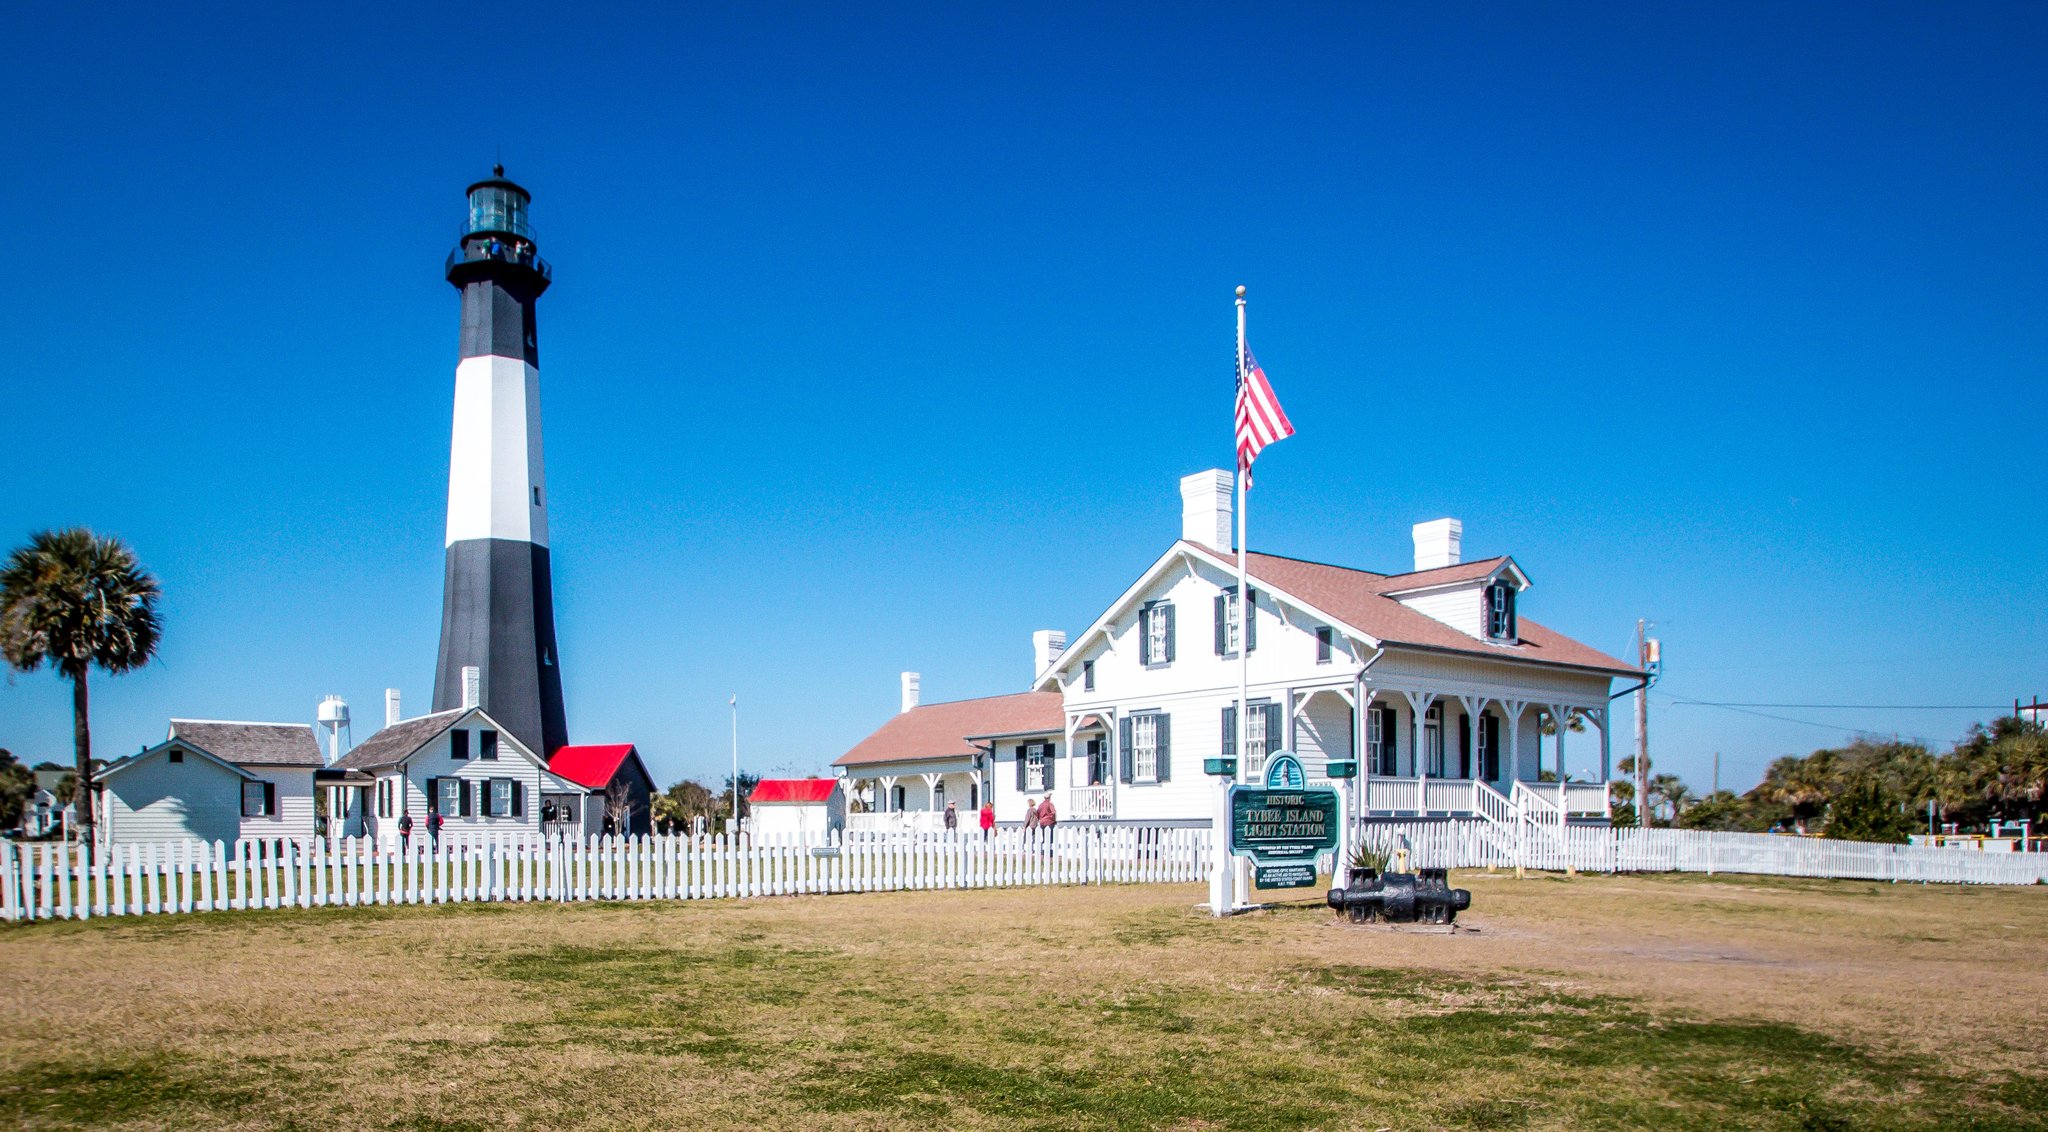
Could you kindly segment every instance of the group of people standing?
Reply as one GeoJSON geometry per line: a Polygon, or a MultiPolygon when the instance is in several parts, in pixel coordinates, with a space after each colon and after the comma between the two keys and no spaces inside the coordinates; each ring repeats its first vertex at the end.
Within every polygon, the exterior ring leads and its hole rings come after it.
{"type": "MultiPolygon", "coordinates": [[[[1024,829],[1053,829],[1058,817],[1050,794],[1034,804],[1031,798],[1026,799],[1024,822],[1024,829]]],[[[993,831],[996,823],[994,806],[991,802],[983,802],[978,812],[979,829],[985,837],[993,831]]],[[[943,812],[943,827],[947,832],[957,831],[959,824],[957,804],[949,801],[943,812]]]]}

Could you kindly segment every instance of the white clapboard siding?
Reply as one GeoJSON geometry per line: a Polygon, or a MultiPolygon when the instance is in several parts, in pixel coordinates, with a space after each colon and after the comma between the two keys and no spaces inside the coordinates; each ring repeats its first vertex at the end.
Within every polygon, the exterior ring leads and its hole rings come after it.
{"type": "MultiPolygon", "coordinates": [[[[381,847],[366,839],[295,841],[279,839],[113,845],[92,855],[77,845],[0,842],[0,918],[10,921],[160,914],[235,909],[497,901],[682,900],[855,892],[1071,885],[1202,882],[1210,865],[1209,829],[1092,824],[1046,831],[846,833],[817,844],[771,837],[723,836],[546,840],[497,835],[381,847]]],[[[1739,833],[1498,824],[1481,819],[1359,824],[1353,836],[1376,849],[1408,849],[1411,867],[1510,867],[1597,872],[1723,872],[1904,882],[2031,884],[2048,882],[2048,853],[2002,854],[1739,833]]]]}

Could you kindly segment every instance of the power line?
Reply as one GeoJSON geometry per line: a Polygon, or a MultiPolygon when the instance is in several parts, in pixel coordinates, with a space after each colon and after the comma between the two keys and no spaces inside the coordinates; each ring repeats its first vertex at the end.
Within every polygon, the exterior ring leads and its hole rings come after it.
{"type": "Polygon", "coordinates": [[[1857,728],[1835,723],[1807,720],[1768,713],[1734,705],[1668,697],[1675,704],[1687,706],[1708,706],[1767,719],[1821,728],[1839,732],[1883,738],[1900,738],[1909,739],[1929,747],[1939,746],[1942,741],[1926,737],[1857,728]]]}
{"type": "Polygon", "coordinates": [[[1793,703],[1743,702],[1711,702],[1673,697],[1675,702],[1697,706],[1741,708],[1868,710],[2003,710],[2007,705],[2002,704],[1994,705],[1929,705],[1923,704],[1907,705],[1793,703]]]}

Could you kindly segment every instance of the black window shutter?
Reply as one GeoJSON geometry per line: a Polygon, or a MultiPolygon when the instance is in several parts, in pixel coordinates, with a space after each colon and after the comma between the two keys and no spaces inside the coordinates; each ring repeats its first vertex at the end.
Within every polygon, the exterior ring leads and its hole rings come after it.
{"type": "Polygon", "coordinates": [[[1467,715],[1460,715],[1460,778],[1471,778],[1472,730],[1471,717],[1467,715]]]}
{"type": "Polygon", "coordinates": [[[1140,611],[1138,622],[1140,665],[1149,665],[1154,662],[1151,653],[1151,635],[1150,630],[1151,620],[1156,614],[1156,607],[1146,607],[1140,611]]]}
{"type": "Polygon", "coordinates": [[[1045,752],[1043,785],[1046,792],[1051,792],[1055,786],[1055,770],[1057,762],[1054,753],[1056,748],[1049,743],[1044,746],[1045,752]]]}
{"type": "Polygon", "coordinates": [[[1264,704],[1262,709],[1266,714],[1266,735],[1267,751],[1269,755],[1281,749],[1291,749],[1291,743],[1284,741],[1283,723],[1281,705],[1277,703],[1264,704]]]}
{"type": "Polygon", "coordinates": [[[1168,663],[1174,662],[1176,651],[1175,615],[1173,605],[1167,604],[1161,607],[1165,618],[1164,628],[1165,640],[1164,655],[1163,660],[1168,663]]]}
{"type": "Polygon", "coordinates": [[[1018,745],[1015,749],[1017,767],[1016,768],[1016,776],[1017,788],[1020,793],[1028,790],[1028,748],[1024,745],[1018,745]]]}
{"type": "Polygon", "coordinates": [[[1227,628],[1228,614],[1228,594],[1220,594],[1214,599],[1215,617],[1214,650],[1218,656],[1227,655],[1228,632],[1227,628]]]}
{"type": "Polygon", "coordinates": [[[1221,751],[1224,758],[1236,756],[1237,710],[1233,704],[1222,708],[1222,738],[1221,751]]]}
{"type": "Polygon", "coordinates": [[[1156,717],[1157,731],[1156,781],[1163,783],[1170,779],[1170,732],[1169,723],[1170,717],[1166,714],[1162,713],[1156,717]]]}
{"type": "Polygon", "coordinates": [[[472,814],[471,785],[470,780],[462,778],[459,782],[459,799],[458,816],[468,817],[472,814]]]}
{"type": "Polygon", "coordinates": [[[1245,609],[1245,635],[1247,651],[1256,650],[1257,603],[1258,591],[1254,588],[1247,588],[1248,597],[1245,609]]]}
{"type": "Polygon", "coordinates": [[[1133,744],[1133,719],[1126,717],[1119,722],[1119,781],[1125,784],[1132,784],[1134,777],[1132,748],[1133,744]]]}
{"type": "Polygon", "coordinates": [[[263,811],[265,816],[275,816],[277,812],[275,784],[266,781],[263,785],[264,800],[263,811]]]}
{"type": "Polygon", "coordinates": [[[516,817],[523,817],[525,813],[524,792],[523,783],[515,781],[512,787],[512,814],[516,817]]]}
{"type": "Polygon", "coordinates": [[[1506,593],[1508,637],[1512,639],[1518,639],[1517,604],[1517,595],[1513,589],[1509,589],[1506,593]]]}

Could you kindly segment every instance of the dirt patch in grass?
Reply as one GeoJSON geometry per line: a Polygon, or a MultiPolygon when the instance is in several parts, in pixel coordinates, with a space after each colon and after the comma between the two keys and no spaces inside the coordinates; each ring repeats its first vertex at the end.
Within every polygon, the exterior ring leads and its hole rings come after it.
{"type": "Polygon", "coordinates": [[[710,903],[272,912],[50,925],[0,931],[0,1006],[16,1024],[0,1038],[0,1124],[25,1127],[728,1128],[1615,1128],[1674,1123],[1743,1128],[2048,1128],[2048,1034],[2032,1016],[2048,982],[2048,892],[1660,878],[1529,880],[1461,874],[1475,891],[1474,934],[1416,935],[1342,925],[1307,904],[1221,922],[1193,914],[1196,889],[1128,888],[896,894],[710,903]]]}

